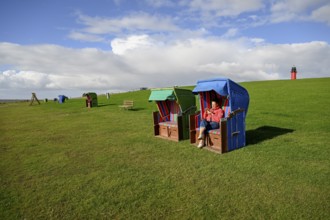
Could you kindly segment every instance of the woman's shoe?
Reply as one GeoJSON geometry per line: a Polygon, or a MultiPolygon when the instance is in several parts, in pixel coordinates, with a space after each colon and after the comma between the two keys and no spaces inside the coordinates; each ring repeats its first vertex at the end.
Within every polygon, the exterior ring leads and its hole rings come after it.
{"type": "Polygon", "coordinates": [[[205,146],[204,141],[200,141],[200,142],[197,147],[199,148],[203,148],[205,146]]]}

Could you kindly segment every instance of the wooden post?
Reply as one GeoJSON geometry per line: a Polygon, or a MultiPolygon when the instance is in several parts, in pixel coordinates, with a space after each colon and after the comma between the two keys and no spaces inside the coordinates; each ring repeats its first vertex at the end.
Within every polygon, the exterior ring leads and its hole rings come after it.
{"type": "Polygon", "coordinates": [[[34,100],[36,100],[40,106],[40,103],[37,97],[36,98],[36,93],[32,93],[31,102],[30,100],[30,105],[32,105],[34,100]]]}

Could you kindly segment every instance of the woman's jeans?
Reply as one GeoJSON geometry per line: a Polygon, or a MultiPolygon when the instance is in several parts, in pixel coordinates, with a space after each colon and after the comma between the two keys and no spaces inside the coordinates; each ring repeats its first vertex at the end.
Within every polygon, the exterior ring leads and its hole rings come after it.
{"type": "Polygon", "coordinates": [[[219,123],[215,122],[211,122],[207,121],[204,119],[203,119],[200,124],[200,127],[204,127],[206,128],[206,132],[207,131],[215,129],[218,129],[219,127],[219,123]]]}

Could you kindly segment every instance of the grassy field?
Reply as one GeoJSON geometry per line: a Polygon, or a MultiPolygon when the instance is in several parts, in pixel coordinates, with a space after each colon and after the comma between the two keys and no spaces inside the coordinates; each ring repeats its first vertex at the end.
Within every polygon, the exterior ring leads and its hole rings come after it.
{"type": "Polygon", "coordinates": [[[330,78],[297,80],[249,82],[241,83],[250,92],[250,105],[247,117],[247,147],[221,155],[191,146],[188,140],[177,143],[153,137],[152,111],[156,109],[156,105],[147,101],[151,91],[139,91],[112,95],[109,101],[103,96],[99,97],[100,107],[89,109],[84,106],[84,99],[71,99],[63,104],[51,102],[30,106],[26,103],[0,104],[0,219],[330,219],[330,78]],[[129,112],[118,108],[124,99],[132,99],[135,103],[135,109],[129,112]]]}

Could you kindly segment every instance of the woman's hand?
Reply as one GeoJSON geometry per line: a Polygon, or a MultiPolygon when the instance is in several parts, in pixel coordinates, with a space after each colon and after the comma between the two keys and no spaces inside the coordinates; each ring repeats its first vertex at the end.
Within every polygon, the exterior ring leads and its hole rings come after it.
{"type": "Polygon", "coordinates": [[[213,114],[213,110],[211,109],[207,109],[207,113],[209,114],[213,114]]]}

